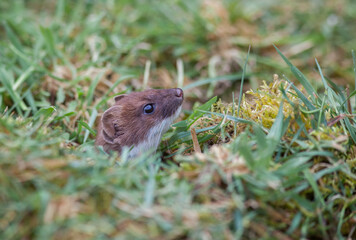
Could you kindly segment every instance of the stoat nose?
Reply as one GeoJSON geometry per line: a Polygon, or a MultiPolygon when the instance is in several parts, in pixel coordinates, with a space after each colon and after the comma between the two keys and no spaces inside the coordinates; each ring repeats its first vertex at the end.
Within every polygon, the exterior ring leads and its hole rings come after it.
{"type": "Polygon", "coordinates": [[[178,97],[183,97],[183,90],[179,88],[176,88],[175,91],[175,95],[178,97]]]}

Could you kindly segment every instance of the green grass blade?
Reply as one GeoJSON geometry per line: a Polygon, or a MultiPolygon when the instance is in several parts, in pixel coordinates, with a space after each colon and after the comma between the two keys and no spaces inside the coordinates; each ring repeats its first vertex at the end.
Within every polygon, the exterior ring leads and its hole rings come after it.
{"type": "Polygon", "coordinates": [[[282,136],[283,122],[284,117],[283,112],[283,102],[284,104],[283,100],[280,105],[279,110],[277,116],[274,121],[273,125],[272,125],[270,130],[267,136],[268,139],[276,143],[278,143],[282,136]]]}
{"type": "Polygon", "coordinates": [[[16,91],[19,86],[24,83],[29,76],[35,71],[35,67],[34,66],[30,66],[27,70],[22,73],[15,82],[15,84],[13,86],[13,90],[16,91]]]}
{"type": "MultiPolygon", "coordinates": [[[[243,74],[235,74],[231,75],[219,76],[211,78],[207,78],[195,81],[194,82],[187,85],[182,88],[184,90],[186,90],[204,85],[209,84],[213,82],[224,81],[235,81],[241,79],[242,75],[243,74]]],[[[244,75],[248,77],[251,75],[244,75]]]]}
{"type": "Polygon", "coordinates": [[[19,39],[16,35],[11,26],[13,24],[11,23],[12,22],[6,21],[3,23],[5,28],[6,34],[11,43],[18,49],[22,49],[23,47],[19,39]]]}
{"type": "Polygon", "coordinates": [[[188,128],[194,124],[200,117],[204,115],[205,114],[201,111],[206,111],[210,109],[211,109],[211,107],[217,100],[217,96],[215,96],[208,101],[202,105],[193,110],[193,113],[185,120],[190,123],[188,125],[187,123],[187,128],[188,128]]]}
{"type": "Polygon", "coordinates": [[[26,100],[31,108],[32,109],[32,113],[36,113],[38,109],[36,104],[35,100],[31,91],[31,89],[28,89],[25,93],[24,95],[26,100]]]}
{"type": "Polygon", "coordinates": [[[287,81],[292,84],[291,86],[296,92],[298,96],[306,106],[309,110],[316,110],[316,108],[308,99],[292,82],[285,76],[284,76],[287,81]]]}
{"type": "Polygon", "coordinates": [[[87,106],[91,106],[93,100],[95,89],[97,85],[104,74],[105,72],[104,70],[100,72],[99,72],[91,83],[87,94],[86,101],[87,106]]]}
{"type": "Polygon", "coordinates": [[[89,124],[81,120],[79,120],[78,123],[79,127],[78,128],[78,134],[80,133],[82,128],[81,127],[81,126],[88,130],[93,136],[96,136],[96,132],[88,125],[89,124]]]}
{"type": "MultiPolygon", "coordinates": [[[[88,126],[91,128],[92,128],[94,124],[98,113],[96,109],[97,108],[93,108],[93,110],[89,120],[88,126]]],[[[90,133],[89,129],[87,129],[84,136],[83,142],[84,144],[87,140],[89,136],[89,132],[90,133]]]]}
{"type": "Polygon", "coordinates": [[[156,183],[155,179],[156,175],[156,172],[153,165],[151,164],[149,167],[149,178],[147,182],[145,190],[144,201],[143,206],[148,208],[151,207],[154,201],[154,195],[156,183]]]}
{"type": "MultiPolygon", "coordinates": [[[[354,50],[352,50],[353,64],[353,70],[355,75],[355,79],[354,84],[355,84],[355,88],[354,93],[356,90],[356,55],[354,50]]],[[[355,99],[355,108],[356,106],[356,97],[355,99]]]]}
{"type": "MultiPolygon", "coordinates": [[[[317,125],[316,119],[318,119],[318,111],[319,111],[308,99],[292,82],[292,87],[295,91],[300,99],[313,114],[314,112],[314,119],[312,119],[312,125],[314,129],[318,126],[317,125]]],[[[286,80],[290,83],[291,83],[289,79],[285,76],[284,76],[286,80]]]]}
{"type": "Polygon", "coordinates": [[[354,90],[354,91],[350,93],[350,95],[342,102],[342,106],[343,105],[352,97],[356,95],[356,90],[354,90]]]}
{"type": "Polygon", "coordinates": [[[41,118],[43,118],[43,121],[46,121],[53,113],[54,112],[56,111],[56,108],[52,106],[48,107],[42,108],[38,111],[37,111],[33,117],[34,120],[36,121],[40,119],[41,118]]]}
{"type": "Polygon", "coordinates": [[[301,71],[292,64],[282,53],[275,45],[273,45],[277,51],[278,53],[286,63],[287,63],[291,70],[294,75],[297,79],[303,86],[308,93],[315,102],[315,96],[318,96],[317,92],[315,90],[306,78],[301,71]]]}
{"type": "Polygon", "coordinates": [[[247,65],[250,52],[251,46],[249,46],[248,52],[246,58],[243,69],[241,80],[240,90],[239,95],[238,104],[237,117],[239,117],[240,111],[240,106],[242,98],[242,93],[244,81],[244,79],[246,72],[246,67],[247,65]]]}
{"type": "Polygon", "coordinates": [[[49,28],[44,27],[40,26],[40,31],[41,33],[47,48],[49,52],[52,57],[58,56],[56,46],[55,39],[52,30],[49,28]]]}
{"type": "Polygon", "coordinates": [[[227,120],[231,120],[236,122],[248,124],[252,124],[250,125],[257,124],[252,121],[236,117],[229,115],[227,115],[219,113],[208,111],[198,109],[199,112],[206,113],[218,116],[222,118],[226,118],[227,120]]]}
{"type": "Polygon", "coordinates": [[[64,15],[65,11],[66,4],[66,0],[58,0],[57,3],[56,8],[55,17],[57,21],[61,21],[64,15]]]}
{"type": "Polygon", "coordinates": [[[310,171],[311,170],[304,170],[303,172],[306,179],[308,181],[312,188],[314,192],[315,197],[318,201],[318,202],[321,206],[321,207],[325,208],[325,204],[326,205],[321,193],[318,187],[315,179],[313,175],[310,171]]]}
{"type": "Polygon", "coordinates": [[[298,212],[294,217],[291,224],[286,233],[290,235],[297,229],[300,224],[302,219],[302,215],[301,212],[298,212]]]}
{"type": "MultiPolygon", "coordinates": [[[[235,98],[233,90],[232,93],[232,107],[233,117],[237,117],[235,115],[235,98]]],[[[234,125],[234,138],[236,138],[237,132],[237,122],[235,122],[234,125]]]]}
{"type": "Polygon", "coordinates": [[[20,96],[13,88],[13,79],[10,72],[6,71],[4,67],[0,67],[0,80],[3,84],[8,93],[11,97],[14,103],[15,104],[19,106],[24,111],[28,109],[26,105],[23,101],[20,96]]]}
{"type": "Polygon", "coordinates": [[[351,124],[349,119],[347,118],[345,118],[344,121],[347,129],[350,134],[352,139],[354,143],[355,145],[356,143],[356,128],[352,125],[351,124]]]}
{"type": "Polygon", "coordinates": [[[341,231],[342,226],[345,213],[345,212],[347,205],[345,204],[339,214],[339,217],[337,227],[337,235],[339,239],[343,239],[341,231]]]}
{"type": "Polygon", "coordinates": [[[317,65],[319,72],[320,75],[323,83],[324,85],[325,90],[327,90],[329,87],[326,80],[325,79],[320,66],[316,58],[315,57],[315,61],[317,65]]]}

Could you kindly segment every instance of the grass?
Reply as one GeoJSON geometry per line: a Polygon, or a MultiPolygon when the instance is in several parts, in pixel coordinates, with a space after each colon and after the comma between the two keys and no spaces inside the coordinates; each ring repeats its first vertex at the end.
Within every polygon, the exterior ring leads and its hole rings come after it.
{"type": "Polygon", "coordinates": [[[352,239],[356,237],[356,164],[355,147],[356,139],[354,87],[356,77],[354,48],[356,36],[353,30],[355,18],[355,2],[350,0],[318,2],[273,1],[257,2],[229,1],[76,1],[0,1],[0,54],[0,239],[7,239],[216,239],[352,239]],[[94,144],[96,120],[116,95],[145,88],[182,86],[185,92],[184,115],[165,136],[157,154],[128,161],[126,151],[120,157],[95,151],[94,144]],[[195,153],[191,136],[194,127],[203,153],[195,153]]]}

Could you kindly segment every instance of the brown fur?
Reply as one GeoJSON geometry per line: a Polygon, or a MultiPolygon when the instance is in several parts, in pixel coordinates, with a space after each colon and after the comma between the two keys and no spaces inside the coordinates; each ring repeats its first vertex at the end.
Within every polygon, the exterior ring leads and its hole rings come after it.
{"type": "Polygon", "coordinates": [[[115,104],[107,110],[103,114],[98,127],[97,136],[95,144],[103,146],[104,150],[107,151],[114,150],[120,153],[124,145],[130,147],[139,143],[145,139],[150,129],[155,125],[164,119],[173,115],[181,105],[183,101],[183,91],[180,89],[162,89],[158,90],[150,89],[145,91],[132,93],[115,97],[115,104]],[[144,114],[143,109],[145,104],[155,104],[155,111],[151,114],[144,114]]]}

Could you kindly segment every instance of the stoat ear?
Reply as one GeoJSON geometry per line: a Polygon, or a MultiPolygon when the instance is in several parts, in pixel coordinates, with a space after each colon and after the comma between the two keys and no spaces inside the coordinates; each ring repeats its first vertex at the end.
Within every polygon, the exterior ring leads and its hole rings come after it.
{"type": "Polygon", "coordinates": [[[116,103],[117,103],[126,96],[127,96],[127,94],[124,94],[116,96],[115,95],[114,99],[116,103]]]}
{"type": "Polygon", "coordinates": [[[103,137],[105,141],[112,144],[114,143],[118,143],[117,140],[119,139],[115,139],[117,136],[117,129],[115,128],[118,124],[118,117],[120,113],[121,110],[119,106],[113,106],[106,110],[102,116],[101,120],[102,124],[102,131],[103,137]]]}

